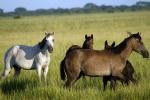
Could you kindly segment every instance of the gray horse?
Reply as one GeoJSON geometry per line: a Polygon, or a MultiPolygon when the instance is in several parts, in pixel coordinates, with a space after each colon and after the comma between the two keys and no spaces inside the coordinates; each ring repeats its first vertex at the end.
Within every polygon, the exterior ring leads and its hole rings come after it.
{"type": "Polygon", "coordinates": [[[4,58],[4,70],[1,77],[3,78],[1,79],[5,79],[8,75],[11,70],[12,67],[14,67],[15,73],[14,72],[14,77],[17,77],[20,73],[21,69],[29,70],[36,69],[39,77],[40,82],[41,80],[41,73],[43,69],[44,76],[45,82],[46,80],[46,79],[48,71],[48,67],[50,62],[50,58],[49,53],[52,53],[53,49],[54,39],[54,32],[52,33],[45,33],[45,36],[43,40],[37,44],[33,46],[18,45],[14,46],[13,46],[6,51],[4,58]]]}

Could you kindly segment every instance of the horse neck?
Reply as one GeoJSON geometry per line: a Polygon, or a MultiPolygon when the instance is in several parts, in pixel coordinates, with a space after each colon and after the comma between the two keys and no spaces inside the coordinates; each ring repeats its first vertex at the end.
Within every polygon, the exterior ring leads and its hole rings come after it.
{"type": "Polygon", "coordinates": [[[37,49],[37,52],[42,52],[42,54],[47,54],[48,52],[47,48],[45,47],[42,48],[42,50],[39,46],[39,44],[37,44],[33,47],[37,49]]]}
{"type": "Polygon", "coordinates": [[[92,49],[94,48],[90,45],[87,45],[85,41],[82,46],[83,49],[92,49]]]}
{"type": "Polygon", "coordinates": [[[48,55],[49,53],[48,52],[48,48],[47,47],[43,47],[45,48],[41,49],[42,54],[44,54],[48,55]]]}
{"type": "Polygon", "coordinates": [[[41,51],[38,44],[37,44],[32,47],[33,51],[37,53],[41,52],[41,51]]]}
{"type": "Polygon", "coordinates": [[[129,40],[126,47],[120,54],[122,56],[120,57],[126,60],[128,59],[131,54],[133,49],[132,48],[131,42],[129,40]]]}
{"type": "Polygon", "coordinates": [[[86,48],[86,43],[84,42],[82,46],[82,48],[86,48]]]}

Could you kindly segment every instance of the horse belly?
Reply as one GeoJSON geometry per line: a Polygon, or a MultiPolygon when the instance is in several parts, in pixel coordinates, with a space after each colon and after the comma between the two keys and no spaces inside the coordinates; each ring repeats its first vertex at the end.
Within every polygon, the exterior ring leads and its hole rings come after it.
{"type": "Polygon", "coordinates": [[[33,69],[33,67],[32,67],[34,64],[34,59],[26,59],[25,56],[21,55],[17,55],[15,60],[16,66],[17,64],[20,68],[27,69],[33,69]]]}
{"type": "Polygon", "coordinates": [[[109,66],[107,65],[93,64],[91,65],[89,65],[85,66],[84,71],[85,75],[94,76],[101,76],[110,75],[111,71],[109,66]]]}
{"type": "Polygon", "coordinates": [[[16,63],[18,66],[24,69],[33,69],[32,64],[33,66],[33,60],[20,59],[19,62],[17,59],[16,63]]]}

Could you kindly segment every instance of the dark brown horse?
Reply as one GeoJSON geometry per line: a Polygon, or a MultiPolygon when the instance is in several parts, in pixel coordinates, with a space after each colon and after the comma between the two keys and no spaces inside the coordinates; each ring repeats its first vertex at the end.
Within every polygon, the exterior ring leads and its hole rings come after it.
{"type": "Polygon", "coordinates": [[[64,68],[63,68],[65,65],[65,59],[66,57],[69,53],[70,52],[73,50],[78,49],[93,49],[93,42],[94,38],[93,40],[93,34],[90,35],[92,36],[87,36],[87,33],[85,36],[85,40],[82,46],[83,47],[81,47],[77,45],[73,45],[68,49],[64,58],[61,62],[60,67],[60,72],[62,72],[61,75],[62,73],[61,78],[63,80],[65,80],[65,75],[62,74],[66,74],[64,72],[64,68]]]}
{"type": "Polygon", "coordinates": [[[137,34],[133,34],[126,38],[118,45],[111,50],[114,52],[110,52],[107,50],[100,50],[82,49],[77,49],[70,51],[68,55],[66,55],[65,60],[65,64],[63,68],[65,70],[60,70],[62,71],[60,72],[64,74],[60,74],[64,76],[66,75],[63,73],[66,73],[67,77],[66,85],[67,87],[71,87],[75,82],[77,80],[83,75],[90,76],[114,76],[120,79],[125,80],[125,78],[122,72],[126,64],[127,60],[132,52],[133,51],[135,51],[140,54],[145,58],[149,58],[149,54],[142,41],[142,39],[139,33],[135,33],[137,34]]]}
{"type": "MultiPolygon", "coordinates": [[[[135,72],[133,67],[131,63],[127,60],[126,65],[122,72],[126,80],[127,81],[119,80],[123,83],[122,84],[124,83],[128,85],[129,84],[129,80],[130,81],[135,84],[136,83],[137,83],[136,79],[133,78],[133,76],[134,72],[135,72]]],[[[116,88],[111,86],[113,86],[112,80],[112,76],[105,76],[103,77],[103,81],[104,91],[106,88],[108,80],[109,81],[111,81],[111,85],[110,83],[111,89],[114,88],[112,89],[116,88]]],[[[111,52],[111,51],[114,47],[115,46],[115,42],[113,42],[111,46],[109,45],[108,44],[107,39],[105,42],[105,48],[103,49],[107,50],[111,52]]],[[[114,80],[116,84],[117,77],[116,80],[114,80]]]]}

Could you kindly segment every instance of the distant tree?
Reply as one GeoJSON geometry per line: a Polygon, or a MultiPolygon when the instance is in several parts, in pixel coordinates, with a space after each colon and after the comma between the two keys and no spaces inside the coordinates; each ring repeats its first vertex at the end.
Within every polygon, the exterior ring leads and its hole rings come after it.
{"type": "Polygon", "coordinates": [[[150,11],[150,2],[146,1],[148,2],[142,1],[137,2],[136,4],[128,6],[126,5],[113,6],[109,5],[97,5],[93,3],[89,3],[85,4],[82,8],[78,7],[65,9],[63,8],[51,9],[53,8],[49,9],[40,9],[29,11],[25,9],[27,8],[19,7],[14,10],[14,12],[3,12],[3,9],[0,9],[0,15],[3,16],[12,16],[16,19],[20,18],[25,15],[25,16],[42,15],[54,15],[65,14],[84,13],[106,12],[111,13],[116,12],[120,11],[118,12],[133,11],[140,11],[145,10],[150,11]]]}
{"type": "Polygon", "coordinates": [[[4,15],[3,9],[0,8],[0,16],[4,15]]]}
{"type": "Polygon", "coordinates": [[[0,13],[3,14],[4,12],[2,11],[4,10],[0,8],[0,13]]]}
{"type": "Polygon", "coordinates": [[[150,2],[140,1],[136,3],[137,6],[141,6],[145,7],[146,6],[150,6],[150,2]]]}
{"type": "Polygon", "coordinates": [[[84,9],[97,9],[98,7],[96,4],[92,3],[87,3],[84,7],[84,9]]]}
{"type": "Polygon", "coordinates": [[[138,2],[133,6],[136,6],[137,9],[140,10],[138,9],[143,10],[150,10],[150,2],[140,1],[138,2]]]}
{"type": "Polygon", "coordinates": [[[27,12],[26,8],[20,7],[19,7],[14,10],[17,15],[23,15],[27,12]]]}
{"type": "Polygon", "coordinates": [[[71,8],[70,11],[72,13],[82,13],[83,12],[82,8],[77,7],[75,8],[71,8]]]}
{"type": "Polygon", "coordinates": [[[56,12],[56,9],[50,8],[52,9],[48,9],[48,11],[51,15],[52,14],[56,12]]]}
{"type": "Polygon", "coordinates": [[[126,11],[129,7],[125,5],[119,5],[121,6],[117,6],[116,9],[117,10],[121,11],[122,12],[126,11]]]}
{"type": "Polygon", "coordinates": [[[101,11],[106,11],[107,7],[106,5],[103,5],[99,7],[103,10],[101,11]]]}
{"type": "Polygon", "coordinates": [[[60,14],[65,13],[65,10],[62,8],[58,8],[57,10],[57,14],[60,14]]]}
{"type": "Polygon", "coordinates": [[[41,13],[45,13],[47,11],[44,9],[38,9],[34,12],[41,14],[41,13]]]}

